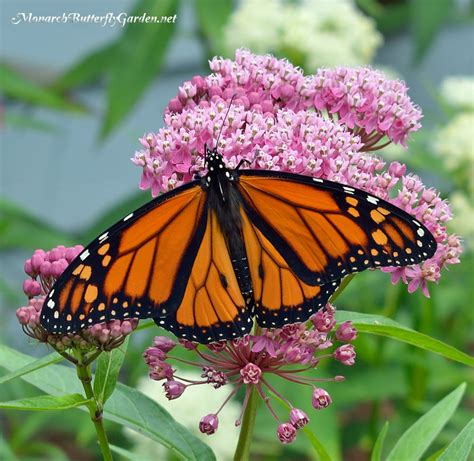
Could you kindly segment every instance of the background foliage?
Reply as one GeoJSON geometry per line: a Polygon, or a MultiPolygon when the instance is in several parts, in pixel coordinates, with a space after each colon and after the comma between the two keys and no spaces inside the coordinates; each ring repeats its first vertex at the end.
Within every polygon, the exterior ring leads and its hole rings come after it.
{"type": "MultiPolygon", "coordinates": [[[[105,6],[105,10],[143,12],[156,16],[178,14],[177,24],[162,28],[131,25],[106,32],[107,40],[98,40],[66,67],[46,68],[30,53],[31,61],[8,52],[8,44],[2,39],[3,59],[0,65],[2,100],[2,184],[16,184],[3,190],[0,205],[1,296],[0,353],[0,459],[94,460],[99,456],[87,413],[78,411],[87,407],[72,371],[53,353],[38,363],[33,356],[44,356],[48,351],[20,337],[13,313],[21,303],[22,260],[33,249],[86,242],[149,197],[135,190],[136,177],[126,162],[144,131],[160,128],[162,109],[182,81],[204,71],[205,58],[224,51],[223,40],[226,25],[235,6],[231,0],[143,0],[105,6]],[[81,139],[69,139],[77,126],[91,139],[92,153],[81,150],[81,139]],[[98,169],[98,175],[83,173],[86,169],[98,169]],[[85,196],[80,205],[71,201],[85,196]],[[41,157],[46,148],[54,153],[41,157]],[[58,412],[33,411],[55,408],[58,412]],[[38,397],[45,392],[53,397],[38,397]]],[[[344,372],[347,383],[327,385],[335,404],[313,416],[308,434],[286,448],[275,441],[274,430],[263,411],[259,413],[253,449],[255,460],[303,459],[360,460],[466,459],[474,433],[472,420],[473,392],[472,358],[460,351],[473,354],[472,242],[467,241],[463,261],[443,277],[439,286],[431,287],[431,298],[407,294],[404,286],[391,286],[388,275],[377,272],[359,274],[337,301],[338,309],[360,313],[339,312],[341,321],[351,316],[361,332],[356,344],[359,360],[354,368],[320,370],[325,374],[344,372]]],[[[373,19],[386,44],[374,59],[388,65],[418,91],[410,95],[418,102],[426,102],[425,127],[411,142],[408,152],[390,152],[448,196],[459,191],[472,200],[465,169],[452,172],[432,146],[438,131],[458,114],[438,93],[441,76],[473,72],[473,58],[457,32],[460,28],[473,40],[472,3],[447,0],[376,1],[357,0],[359,10],[373,19]],[[431,65],[440,47],[462,57],[464,69],[438,62],[437,79],[425,79],[424,65],[431,65]],[[400,68],[400,52],[405,58],[400,68]]],[[[136,458],[141,441],[123,432],[124,425],[171,449],[170,459],[211,459],[210,451],[195,437],[181,429],[179,410],[168,405],[163,409],[135,388],[147,371],[140,355],[157,330],[150,328],[132,336],[121,370],[122,357],[112,358],[120,383],[112,395],[116,379],[101,375],[104,365],[98,365],[96,385],[107,402],[106,413],[107,425],[118,459],[136,458]],[[177,423],[168,417],[168,411],[177,419],[177,423]]],[[[9,12],[37,8],[37,14],[58,14],[58,3],[44,2],[43,8],[28,2],[2,2],[2,22],[9,22],[9,12]]],[[[31,37],[24,28],[9,26],[4,38],[22,40],[22,35],[31,37]]],[[[28,46],[46,56],[55,54],[55,43],[45,52],[45,42],[28,42],[28,46]]],[[[71,2],[89,14],[98,7],[92,3],[71,2]]],[[[65,41],[71,31],[64,27],[65,41]]]]}

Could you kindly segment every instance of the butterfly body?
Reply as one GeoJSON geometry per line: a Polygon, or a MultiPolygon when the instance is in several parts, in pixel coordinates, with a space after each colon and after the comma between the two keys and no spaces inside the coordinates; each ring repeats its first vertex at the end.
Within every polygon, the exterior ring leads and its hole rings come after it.
{"type": "Polygon", "coordinates": [[[158,325],[171,331],[179,337],[204,343],[240,337],[250,332],[255,318],[261,327],[276,327],[305,320],[324,305],[346,275],[369,268],[415,264],[432,256],[436,249],[436,242],[428,230],[414,218],[387,202],[355,188],[325,180],[283,172],[227,168],[217,150],[205,150],[206,175],[158,197],[121,220],[88,245],[80,256],[73,261],[56,283],[46,299],[40,322],[52,333],[73,332],[104,321],[131,318],[153,318],[158,325]]]}
{"type": "Polygon", "coordinates": [[[207,199],[210,211],[214,212],[223,234],[230,255],[233,268],[241,291],[247,304],[253,304],[252,295],[252,286],[242,233],[242,226],[241,211],[242,203],[241,196],[236,187],[239,180],[238,169],[234,170],[228,169],[224,163],[222,156],[215,149],[209,151],[206,147],[205,165],[208,172],[201,182],[203,189],[208,195],[207,199]]]}

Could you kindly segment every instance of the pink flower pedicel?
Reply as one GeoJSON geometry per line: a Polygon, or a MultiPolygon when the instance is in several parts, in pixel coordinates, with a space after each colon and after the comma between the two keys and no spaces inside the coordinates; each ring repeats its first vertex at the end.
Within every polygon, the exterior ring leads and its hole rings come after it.
{"type": "Polygon", "coordinates": [[[345,323],[335,331],[334,307],[328,305],[326,309],[312,316],[308,324],[300,323],[291,324],[275,330],[265,329],[261,330],[258,335],[249,335],[232,341],[216,343],[205,346],[181,340],[181,345],[191,353],[196,353],[202,361],[197,362],[172,355],[178,344],[166,337],[155,337],[152,346],[145,351],[144,356],[149,369],[150,378],[159,381],[164,381],[163,386],[168,400],[179,398],[187,389],[197,385],[210,385],[217,388],[230,384],[234,386],[216,412],[203,417],[199,424],[200,431],[209,435],[217,431],[218,425],[218,416],[229,400],[241,389],[245,390],[241,417],[236,421],[236,425],[240,425],[242,416],[248,403],[252,388],[256,391],[278,423],[277,436],[282,443],[289,443],[293,441],[297,432],[309,422],[310,417],[302,410],[294,407],[289,400],[278,392],[268,379],[270,374],[297,384],[313,387],[312,405],[316,409],[326,408],[331,402],[331,398],[325,390],[315,387],[315,383],[326,381],[343,381],[342,375],[327,379],[311,377],[303,372],[316,368],[320,361],[332,357],[346,365],[354,364],[355,354],[352,344],[343,344],[332,353],[326,351],[333,347],[333,341],[338,341],[337,336],[352,339],[357,335],[354,327],[345,323]],[[179,362],[202,369],[201,380],[190,381],[179,376],[179,372],[173,368],[170,362],[179,362]],[[288,422],[282,422],[270,402],[271,394],[285,402],[289,409],[288,422]],[[326,319],[321,330],[316,326],[320,324],[321,312],[326,319]]]}

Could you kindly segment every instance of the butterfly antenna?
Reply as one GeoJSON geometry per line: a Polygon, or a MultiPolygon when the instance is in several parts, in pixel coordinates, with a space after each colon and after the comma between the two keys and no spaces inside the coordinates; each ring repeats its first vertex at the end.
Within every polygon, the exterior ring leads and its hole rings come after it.
{"type": "Polygon", "coordinates": [[[218,143],[224,127],[225,122],[227,118],[233,102],[237,95],[235,94],[234,94],[231,99],[226,113],[221,126],[216,142],[215,148],[217,149],[218,143]]]}

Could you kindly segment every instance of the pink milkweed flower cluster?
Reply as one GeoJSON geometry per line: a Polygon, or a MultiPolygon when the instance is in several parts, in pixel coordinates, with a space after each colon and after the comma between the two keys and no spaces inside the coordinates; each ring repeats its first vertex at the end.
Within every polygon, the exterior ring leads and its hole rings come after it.
{"type": "Polygon", "coordinates": [[[393,283],[403,281],[411,292],[419,288],[429,297],[428,282],[438,282],[442,268],[458,262],[462,249],[459,238],[446,232],[446,223],[451,217],[450,207],[434,189],[426,187],[418,177],[406,171],[406,166],[397,162],[387,163],[372,153],[391,142],[405,144],[410,134],[420,128],[421,111],[409,98],[406,85],[398,80],[389,80],[381,72],[368,68],[321,69],[314,75],[308,76],[285,60],[280,60],[270,55],[260,56],[245,50],[237,50],[235,60],[216,58],[210,61],[212,75],[194,77],[180,87],[177,96],[170,101],[164,115],[165,127],[140,139],[142,147],[131,160],[142,169],[140,188],[151,189],[153,197],[193,179],[194,174],[204,174],[204,144],[213,148],[221,131],[217,148],[230,168],[234,168],[242,158],[250,162],[249,168],[286,171],[334,181],[361,189],[389,201],[412,215],[426,226],[436,238],[438,249],[432,258],[415,266],[382,269],[391,273],[393,283]],[[226,121],[224,119],[231,102],[231,106],[226,121]]]}
{"type": "Polygon", "coordinates": [[[308,323],[298,323],[286,325],[280,329],[263,329],[256,335],[250,335],[230,341],[219,342],[204,346],[184,340],[180,340],[181,346],[197,354],[201,360],[196,362],[173,355],[173,350],[179,344],[167,337],[155,337],[153,345],[145,351],[144,357],[149,369],[149,378],[163,382],[164,393],[169,400],[178,399],[187,389],[197,385],[208,385],[218,388],[231,384],[232,388],[225,400],[215,412],[204,416],[199,423],[200,432],[210,435],[217,431],[219,423],[219,414],[230,399],[234,397],[240,389],[244,389],[244,397],[241,415],[235,423],[239,426],[253,388],[257,392],[277,422],[277,436],[282,443],[290,443],[295,439],[297,431],[309,423],[309,416],[302,410],[297,408],[270,383],[268,375],[274,375],[297,384],[312,387],[312,406],[317,410],[325,408],[333,401],[327,391],[317,386],[322,381],[343,381],[344,377],[339,375],[332,378],[317,378],[308,376],[305,372],[316,368],[322,360],[332,358],[347,366],[352,366],[355,361],[356,353],[353,345],[348,343],[357,337],[357,332],[349,320],[336,328],[335,308],[328,304],[325,309],[313,315],[308,323]],[[179,372],[172,366],[173,361],[201,368],[201,380],[190,380],[180,377],[179,372]],[[289,409],[287,422],[281,420],[271,403],[269,394],[273,394],[286,403],[289,409]],[[336,341],[345,343],[334,348],[336,341]]]}
{"type": "Polygon", "coordinates": [[[36,250],[31,257],[25,261],[24,269],[28,277],[23,284],[23,290],[28,299],[28,304],[17,309],[16,316],[24,332],[29,336],[41,342],[46,342],[60,353],[72,348],[77,348],[85,351],[93,349],[110,350],[122,344],[124,340],[138,325],[138,320],[132,319],[123,321],[117,320],[94,325],[77,333],[57,334],[50,334],[40,323],[41,311],[47,295],[56,281],[68,266],[83,250],[82,244],[69,248],[59,246],[47,251],[40,249],[36,250]]]}

